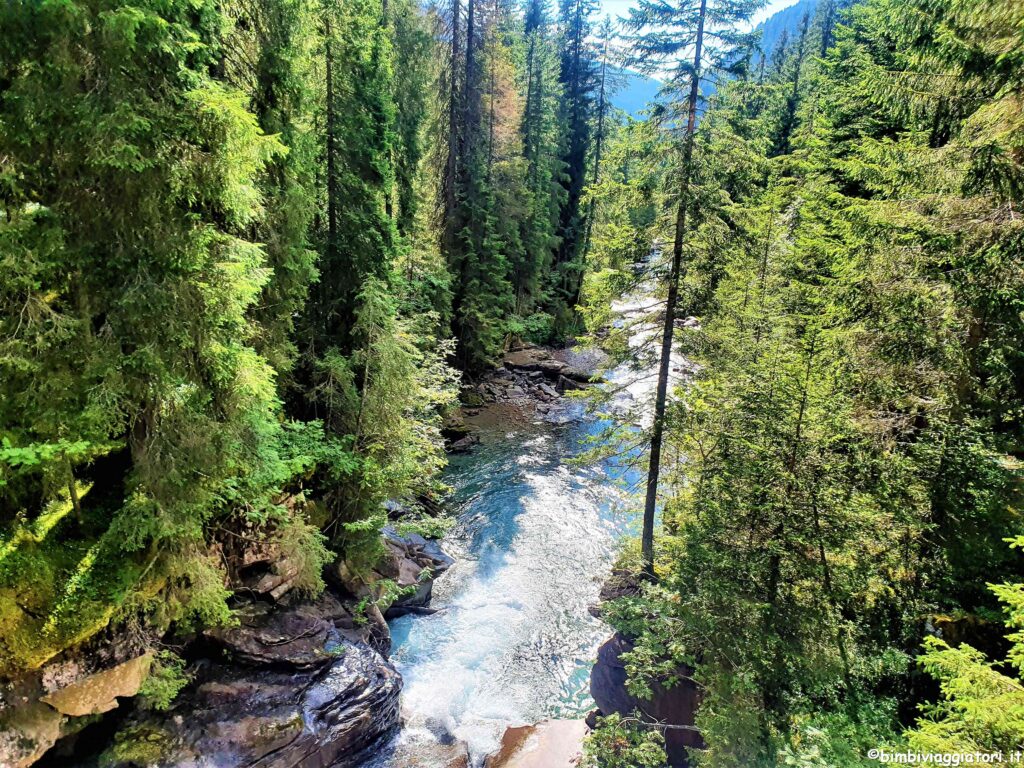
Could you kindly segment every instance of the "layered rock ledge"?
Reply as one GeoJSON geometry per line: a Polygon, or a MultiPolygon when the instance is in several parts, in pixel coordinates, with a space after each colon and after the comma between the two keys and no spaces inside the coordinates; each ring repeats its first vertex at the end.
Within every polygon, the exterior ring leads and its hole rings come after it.
{"type": "Polygon", "coordinates": [[[336,599],[329,595],[314,604],[276,611],[253,610],[242,615],[240,626],[206,635],[221,650],[221,658],[200,665],[196,680],[167,713],[139,714],[130,718],[102,759],[105,766],[120,768],[153,763],[169,768],[267,768],[299,766],[354,766],[399,724],[400,675],[378,651],[351,635],[346,613],[336,599]]]}

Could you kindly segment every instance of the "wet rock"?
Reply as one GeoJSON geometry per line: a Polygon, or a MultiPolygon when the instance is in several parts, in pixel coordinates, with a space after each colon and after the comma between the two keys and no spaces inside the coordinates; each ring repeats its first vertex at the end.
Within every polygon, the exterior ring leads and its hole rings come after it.
{"type": "Polygon", "coordinates": [[[296,766],[322,766],[353,767],[398,725],[401,678],[395,669],[370,647],[335,635],[329,658],[317,669],[289,671],[271,667],[252,667],[211,664],[200,670],[198,680],[180,696],[170,712],[134,716],[102,757],[105,765],[118,768],[150,763],[167,768],[280,768],[296,766]]]}
{"type": "Polygon", "coordinates": [[[388,753],[386,765],[390,768],[471,768],[471,759],[466,742],[451,740],[446,743],[431,741],[415,741],[394,745],[388,753]]]}
{"type": "Polygon", "coordinates": [[[575,768],[579,763],[582,752],[582,743],[588,729],[584,720],[546,720],[533,725],[508,727],[503,735],[500,750],[486,759],[485,768],[575,768]]]}
{"type": "Polygon", "coordinates": [[[204,634],[222,648],[230,658],[251,665],[277,666],[300,670],[317,668],[331,662],[336,658],[332,645],[336,640],[337,632],[333,622],[313,605],[302,605],[282,610],[263,603],[251,603],[235,612],[240,622],[236,627],[207,629],[204,634]]]}
{"type": "Polygon", "coordinates": [[[468,434],[452,442],[449,447],[449,450],[454,453],[466,452],[479,443],[481,438],[474,434],[468,434]]]}
{"type": "Polygon", "coordinates": [[[621,657],[633,648],[632,642],[617,632],[599,648],[597,660],[591,672],[590,692],[602,715],[615,713],[629,715],[638,710],[651,720],[679,727],[662,729],[669,763],[673,767],[686,765],[686,747],[700,748],[704,746],[699,733],[693,730],[695,715],[700,702],[700,690],[689,680],[690,670],[680,670],[684,678],[670,689],[656,683],[653,687],[653,695],[650,700],[634,698],[626,689],[626,672],[621,657]]]}

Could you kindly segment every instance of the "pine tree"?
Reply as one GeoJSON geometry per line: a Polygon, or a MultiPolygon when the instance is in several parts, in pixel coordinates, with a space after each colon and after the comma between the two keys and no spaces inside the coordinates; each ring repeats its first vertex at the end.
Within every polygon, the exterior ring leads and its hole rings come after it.
{"type": "Polygon", "coordinates": [[[559,80],[562,90],[559,120],[564,132],[563,139],[561,179],[564,195],[559,214],[552,292],[550,307],[562,333],[575,326],[574,315],[582,284],[586,222],[586,213],[582,205],[583,192],[587,181],[587,169],[597,86],[597,56],[592,42],[593,28],[592,16],[597,7],[596,0],[562,0],[560,7],[560,67],[559,80]]]}
{"type": "Polygon", "coordinates": [[[676,208],[674,236],[662,337],[643,521],[642,547],[646,573],[654,577],[654,526],[674,327],[690,200],[690,183],[693,172],[694,139],[701,79],[730,62],[733,46],[744,39],[736,30],[749,20],[760,4],[757,0],[719,4],[714,0],[702,0],[698,2],[654,3],[643,0],[636,9],[632,7],[625,27],[633,33],[631,38],[637,63],[651,68],[668,64],[673,66],[670,81],[675,88],[686,82],[685,125],[681,139],[680,182],[676,208]],[[707,25],[709,18],[716,20],[714,25],[707,25]]]}
{"type": "Polygon", "coordinates": [[[212,78],[225,20],[215,3],[145,3],[115,8],[84,2],[57,6],[14,4],[0,10],[0,70],[5,84],[0,100],[3,214],[0,224],[2,359],[2,520],[9,527],[0,572],[6,588],[35,573],[26,613],[16,601],[3,597],[5,673],[37,666],[59,650],[103,628],[137,592],[162,583],[168,614],[211,622],[227,618],[222,575],[206,549],[207,524],[244,502],[256,516],[272,514],[271,498],[284,482],[289,451],[278,417],[272,369],[258,353],[250,313],[270,280],[264,247],[248,238],[264,228],[259,177],[284,154],[282,143],[261,130],[243,94],[212,78]]]}
{"type": "Polygon", "coordinates": [[[521,225],[522,260],[511,264],[517,314],[526,318],[546,305],[547,276],[552,262],[562,190],[557,178],[561,163],[557,147],[559,134],[558,113],[561,88],[558,82],[558,57],[548,8],[542,0],[531,0],[527,6],[523,33],[525,37],[525,99],[521,129],[523,156],[526,162],[525,194],[527,211],[521,225]]]}
{"type": "Polygon", "coordinates": [[[388,201],[392,199],[394,180],[395,113],[392,62],[393,53],[388,30],[381,23],[381,6],[369,0],[339,3],[331,1],[323,6],[326,126],[322,140],[324,164],[327,231],[318,233],[322,244],[316,295],[307,307],[305,333],[313,355],[334,345],[346,353],[350,343],[348,332],[363,283],[370,277],[385,278],[391,267],[396,239],[395,224],[388,212],[388,201]]]}

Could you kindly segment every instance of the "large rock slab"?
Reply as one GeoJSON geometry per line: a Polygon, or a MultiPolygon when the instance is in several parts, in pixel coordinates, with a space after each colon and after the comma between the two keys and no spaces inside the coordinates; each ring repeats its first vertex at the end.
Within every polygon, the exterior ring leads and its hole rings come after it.
{"type": "Polygon", "coordinates": [[[77,717],[99,714],[115,709],[118,705],[117,697],[131,697],[136,695],[148,675],[153,655],[147,653],[106,670],[90,675],[67,686],[43,696],[41,700],[62,714],[77,717]]]}
{"type": "Polygon", "coordinates": [[[552,357],[551,353],[541,348],[526,348],[506,354],[503,360],[504,366],[509,369],[524,371],[537,371],[557,380],[558,375],[567,367],[565,363],[552,357]]]}
{"type": "Polygon", "coordinates": [[[487,758],[484,768],[575,768],[580,764],[583,740],[588,730],[585,722],[581,720],[546,720],[533,725],[517,726],[506,728],[499,750],[487,758]]]}
{"type": "Polygon", "coordinates": [[[636,699],[626,689],[627,674],[621,656],[633,649],[633,643],[617,632],[599,648],[597,660],[591,672],[590,692],[602,715],[616,713],[627,716],[638,710],[649,720],[677,727],[662,729],[667,755],[671,766],[686,766],[686,747],[702,748],[704,744],[694,725],[696,712],[700,702],[700,692],[696,685],[688,680],[690,670],[681,670],[686,677],[670,689],[656,683],[653,687],[653,697],[649,699],[636,699]]]}
{"type": "Polygon", "coordinates": [[[293,768],[297,766],[351,768],[399,724],[400,674],[370,646],[336,635],[329,644],[331,659],[314,669],[287,671],[274,667],[253,667],[212,664],[201,670],[196,682],[181,694],[170,712],[135,716],[103,755],[103,763],[110,768],[129,768],[143,763],[169,768],[293,768]]]}

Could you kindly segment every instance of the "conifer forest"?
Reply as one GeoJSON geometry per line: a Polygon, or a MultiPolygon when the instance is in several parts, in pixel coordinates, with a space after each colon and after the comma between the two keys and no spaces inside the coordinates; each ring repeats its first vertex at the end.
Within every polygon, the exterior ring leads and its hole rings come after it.
{"type": "Polygon", "coordinates": [[[1024,3],[1019,0],[264,0],[7,0],[0,4],[0,768],[782,768],[1024,764],[1024,3]],[[646,86],[654,95],[638,110],[626,95],[646,86]]]}

